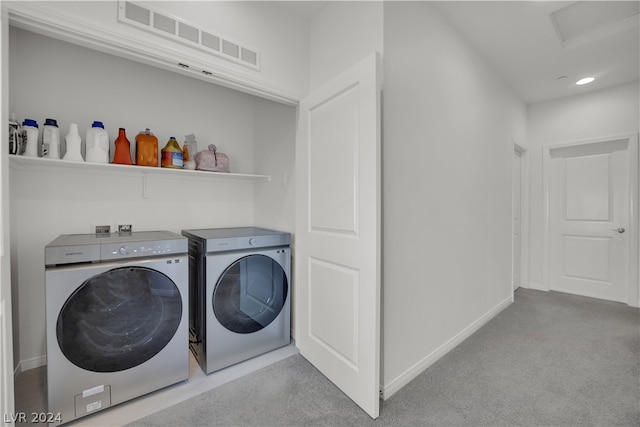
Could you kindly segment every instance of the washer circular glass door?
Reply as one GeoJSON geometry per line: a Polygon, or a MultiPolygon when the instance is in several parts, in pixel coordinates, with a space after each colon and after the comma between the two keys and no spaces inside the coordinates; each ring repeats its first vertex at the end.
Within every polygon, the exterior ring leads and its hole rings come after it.
{"type": "Polygon", "coordinates": [[[158,353],[171,341],[182,319],[182,298],[179,290],[173,281],[164,274],[152,269],[141,267],[122,267],[107,271],[89,278],[71,294],[64,304],[57,318],[56,333],[59,346],[66,358],[80,368],[95,372],[113,372],[125,370],[139,365],[150,359],[158,353]]]}
{"type": "Polygon", "coordinates": [[[223,273],[214,287],[212,302],[214,314],[221,325],[233,332],[244,334],[256,332],[266,327],[278,316],[285,304],[288,291],[288,282],[285,272],[278,262],[266,255],[250,255],[234,261],[223,273]]]}

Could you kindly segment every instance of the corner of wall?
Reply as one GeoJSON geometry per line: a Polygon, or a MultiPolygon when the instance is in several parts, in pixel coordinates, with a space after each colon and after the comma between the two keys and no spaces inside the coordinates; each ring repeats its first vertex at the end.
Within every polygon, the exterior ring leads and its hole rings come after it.
{"type": "Polygon", "coordinates": [[[513,296],[511,295],[488,312],[475,321],[424,358],[388,383],[381,386],[382,393],[382,397],[385,401],[391,397],[403,387],[425,371],[436,362],[474,333],[513,303],[513,296]]]}

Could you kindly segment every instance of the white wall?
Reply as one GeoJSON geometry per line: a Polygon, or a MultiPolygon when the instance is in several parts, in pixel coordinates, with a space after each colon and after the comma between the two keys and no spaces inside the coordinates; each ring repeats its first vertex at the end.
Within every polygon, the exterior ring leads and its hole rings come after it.
{"type": "Polygon", "coordinates": [[[640,124],[640,84],[635,82],[575,96],[529,105],[528,110],[528,134],[527,141],[530,159],[530,207],[530,288],[543,289],[542,273],[543,194],[542,183],[542,154],[544,145],[630,134],[639,132],[640,124]]]}
{"type": "MultiPolygon", "coordinates": [[[[181,1],[150,2],[150,7],[161,9],[181,18],[217,32],[216,33],[254,48],[261,53],[261,69],[259,73],[253,73],[255,77],[270,82],[274,85],[303,96],[307,91],[309,75],[308,70],[308,23],[293,13],[290,9],[279,6],[277,1],[181,1]]],[[[237,67],[236,71],[252,73],[237,67]]]]}
{"type": "Polygon", "coordinates": [[[294,180],[296,112],[294,107],[279,104],[266,100],[256,99],[254,103],[254,173],[267,175],[271,175],[271,181],[259,184],[254,194],[254,225],[263,227],[272,228],[293,233],[295,229],[295,184],[294,180]]]}
{"type": "Polygon", "coordinates": [[[245,117],[252,117],[253,97],[166,71],[56,40],[12,27],[10,34],[10,109],[21,122],[25,117],[35,119],[41,127],[47,117],[57,119],[62,137],[66,134],[70,122],[77,123],[82,139],[94,120],[103,121],[113,143],[120,127],[125,128],[130,142],[134,145],[135,135],[148,127],[158,138],[159,148],[164,147],[170,136],[175,136],[182,145],[186,134],[195,133],[200,151],[206,149],[208,144],[215,143],[220,151],[230,155],[232,172],[253,173],[253,135],[252,122],[245,117]]]}
{"type": "Polygon", "coordinates": [[[383,3],[379,1],[337,1],[327,3],[311,21],[310,32],[310,90],[316,89],[354,64],[376,51],[382,53],[383,49],[383,3]]]}
{"type": "Polygon", "coordinates": [[[511,302],[512,176],[513,140],[524,141],[526,129],[526,107],[475,52],[428,2],[387,2],[384,7],[384,145],[383,154],[384,212],[384,362],[383,383],[385,396],[392,394],[425,369],[468,334],[511,302]]]}
{"type": "MultiPolygon", "coordinates": [[[[292,257],[295,255],[295,181],[294,181],[296,112],[294,107],[276,104],[270,101],[257,99],[255,103],[254,124],[254,143],[255,173],[270,175],[271,181],[259,184],[254,193],[254,225],[288,232],[292,234],[291,251],[292,257]]],[[[292,284],[290,298],[291,304],[291,330],[294,337],[295,328],[294,303],[295,284],[292,284]]]]}
{"type": "MultiPolygon", "coordinates": [[[[19,119],[34,118],[42,125],[46,117],[58,119],[63,135],[72,121],[78,123],[82,137],[93,120],[103,120],[113,142],[120,126],[125,128],[133,146],[136,132],[149,126],[156,135],[162,148],[170,136],[176,136],[182,142],[185,134],[196,133],[199,150],[214,142],[220,151],[229,154],[232,172],[265,174],[277,177],[291,173],[291,154],[280,155],[283,151],[292,150],[296,109],[180,75],[18,29],[12,27],[10,44],[10,109],[19,119]],[[273,143],[273,149],[264,148],[273,143]]],[[[257,213],[261,214],[260,225],[289,230],[293,229],[293,210],[289,211],[291,182],[282,187],[277,179],[268,183],[221,181],[203,178],[189,179],[174,175],[149,175],[144,198],[142,177],[138,175],[105,173],[90,174],[55,168],[12,168],[10,177],[12,276],[13,290],[18,300],[14,307],[14,333],[19,346],[15,360],[24,369],[44,363],[45,347],[44,279],[44,246],[61,233],[89,233],[91,223],[132,222],[135,231],[165,229],[178,233],[181,229],[255,225],[257,213]]]]}
{"type": "Polygon", "coordinates": [[[497,307],[503,307],[511,298],[511,180],[512,140],[525,141],[525,106],[501,82],[427,3],[330,2],[311,21],[310,89],[315,89],[373,51],[380,51],[384,57],[383,114],[383,236],[383,386],[385,394],[394,392],[434,361],[433,354],[476,322],[488,319],[497,307]]]}
{"type": "MultiPolygon", "coordinates": [[[[117,0],[97,1],[45,1],[26,2],[20,1],[3,1],[10,10],[18,14],[36,14],[39,18],[72,31],[88,33],[91,37],[80,37],[90,44],[95,37],[107,39],[94,44],[107,50],[114,48],[127,52],[131,44],[139,44],[142,52],[152,57],[159,55],[168,56],[176,60],[171,66],[181,62],[207,70],[226,78],[234,79],[241,77],[248,82],[262,84],[293,97],[304,95],[308,88],[308,51],[307,22],[300,19],[288,9],[269,1],[157,1],[139,2],[154,10],[161,12],[258,51],[261,55],[261,70],[255,70],[218,57],[206,52],[118,21],[118,4],[117,0]]],[[[30,22],[24,25],[33,26],[30,22]]]]}

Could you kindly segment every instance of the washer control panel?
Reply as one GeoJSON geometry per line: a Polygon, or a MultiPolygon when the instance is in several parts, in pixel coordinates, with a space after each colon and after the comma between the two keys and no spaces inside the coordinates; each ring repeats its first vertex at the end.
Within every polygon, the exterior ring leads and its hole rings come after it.
{"type": "Polygon", "coordinates": [[[104,260],[112,260],[116,259],[167,255],[186,252],[187,248],[187,244],[186,239],[181,239],[177,240],[151,241],[138,242],[114,243],[101,244],[101,258],[104,260]]]}
{"type": "Polygon", "coordinates": [[[104,235],[90,234],[64,234],[59,236],[45,247],[45,266],[50,267],[82,263],[95,263],[105,261],[143,257],[149,257],[186,254],[188,250],[188,239],[174,232],[162,231],[147,231],[122,234],[121,233],[104,235]]]}

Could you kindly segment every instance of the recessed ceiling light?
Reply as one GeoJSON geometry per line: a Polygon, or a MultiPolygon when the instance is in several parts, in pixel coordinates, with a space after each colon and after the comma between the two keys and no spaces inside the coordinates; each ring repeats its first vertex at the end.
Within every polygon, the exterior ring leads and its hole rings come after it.
{"type": "Polygon", "coordinates": [[[594,81],[596,79],[593,77],[587,77],[582,79],[581,79],[576,82],[576,85],[581,85],[588,84],[594,81]]]}

